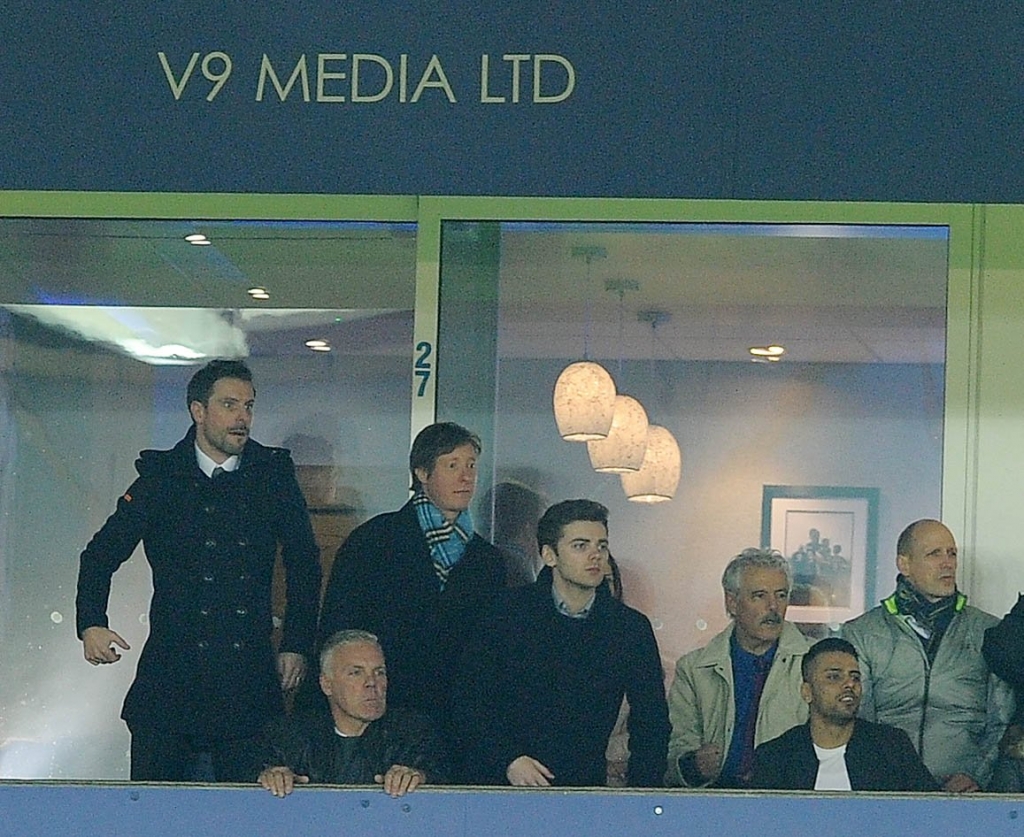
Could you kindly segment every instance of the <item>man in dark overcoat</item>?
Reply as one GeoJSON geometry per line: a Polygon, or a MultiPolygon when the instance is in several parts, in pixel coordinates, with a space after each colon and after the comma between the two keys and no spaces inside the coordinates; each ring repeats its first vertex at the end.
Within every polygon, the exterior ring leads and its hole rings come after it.
{"type": "Polygon", "coordinates": [[[211,361],[194,375],[187,388],[187,404],[194,425],[170,451],[144,450],[135,464],[139,476],[118,500],[116,509],[81,554],[77,596],[77,628],[87,661],[95,665],[115,663],[130,645],[108,625],[107,608],[112,576],[142,542],[154,578],[147,640],[121,714],[131,733],[131,779],[145,781],[251,781],[257,742],[265,724],[283,712],[283,693],[300,684],[314,641],[320,576],[318,550],[290,455],[287,450],[263,446],[249,438],[255,394],[250,370],[240,361],[211,361]],[[279,653],[272,650],[271,582],[279,548],[286,571],[288,606],[279,653]]]}

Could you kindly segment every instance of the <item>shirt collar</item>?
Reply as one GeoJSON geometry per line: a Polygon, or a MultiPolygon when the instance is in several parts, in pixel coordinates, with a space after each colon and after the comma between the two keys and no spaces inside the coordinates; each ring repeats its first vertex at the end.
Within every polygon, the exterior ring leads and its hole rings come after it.
{"type": "Polygon", "coordinates": [[[229,457],[222,463],[217,463],[196,445],[194,447],[198,465],[203,472],[208,477],[212,477],[213,470],[217,467],[221,467],[225,471],[233,471],[237,469],[239,465],[239,455],[234,455],[229,457]]]}
{"type": "Polygon", "coordinates": [[[553,582],[552,585],[552,597],[557,611],[562,615],[572,619],[584,619],[588,617],[596,599],[596,589],[587,604],[580,610],[576,612],[571,612],[565,601],[558,592],[553,582]]]}

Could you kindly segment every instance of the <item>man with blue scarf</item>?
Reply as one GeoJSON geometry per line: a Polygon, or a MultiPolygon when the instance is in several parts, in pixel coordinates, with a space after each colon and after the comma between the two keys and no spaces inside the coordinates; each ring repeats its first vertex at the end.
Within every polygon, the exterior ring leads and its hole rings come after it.
{"type": "Polygon", "coordinates": [[[1014,707],[1010,687],[991,674],[981,652],[985,630],[999,622],[995,617],[967,604],[967,597],[956,589],[957,545],[950,530],[939,521],[926,519],[914,522],[904,530],[897,541],[897,590],[878,606],[844,625],[842,635],[857,649],[864,687],[859,716],[905,730],[928,769],[948,793],[975,792],[987,786],[997,754],[999,742],[1014,707]]]}
{"type": "Polygon", "coordinates": [[[320,643],[340,629],[362,629],[378,636],[388,663],[389,707],[415,710],[432,716],[438,724],[448,720],[449,692],[456,663],[468,638],[476,630],[488,600],[503,586],[505,575],[504,559],[497,549],[474,531],[469,509],[476,486],[476,465],[481,449],[479,437],[457,424],[446,422],[429,425],[418,434],[409,453],[413,496],[400,510],[376,516],[355,529],[337,553],[323,602],[319,627],[320,643]]]}

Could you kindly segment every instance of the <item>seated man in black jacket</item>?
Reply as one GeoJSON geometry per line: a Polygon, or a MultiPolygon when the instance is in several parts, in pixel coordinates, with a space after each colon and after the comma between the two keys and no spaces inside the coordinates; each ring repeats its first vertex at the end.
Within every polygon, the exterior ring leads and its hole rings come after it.
{"type": "Polygon", "coordinates": [[[756,788],[796,790],[935,791],[939,787],[920,759],[906,733],[895,727],[857,718],[862,692],[859,664],[855,648],[847,640],[831,637],[817,642],[803,658],[801,695],[809,706],[809,721],[758,747],[755,751],[752,786],[756,788]]]}
{"type": "Polygon", "coordinates": [[[604,582],[609,562],[607,508],[591,500],[567,500],[549,508],[538,523],[537,538],[544,567],[534,584],[508,591],[492,606],[464,660],[462,672],[454,684],[466,783],[524,786],[602,786],[607,778],[606,748],[624,697],[629,701],[629,758],[627,782],[630,786],[661,786],[664,777],[669,726],[660,657],[649,619],[613,598],[604,582]]]}
{"type": "Polygon", "coordinates": [[[443,747],[431,724],[423,717],[396,709],[386,713],[387,675],[383,653],[375,635],[361,630],[342,630],[333,635],[325,644],[321,654],[320,686],[328,700],[331,715],[321,714],[302,719],[289,719],[274,725],[268,732],[268,750],[263,761],[268,765],[259,775],[260,784],[279,798],[290,794],[296,783],[357,784],[381,784],[387,794],[396,798],[427,782],[445,781],[443,747]]]}

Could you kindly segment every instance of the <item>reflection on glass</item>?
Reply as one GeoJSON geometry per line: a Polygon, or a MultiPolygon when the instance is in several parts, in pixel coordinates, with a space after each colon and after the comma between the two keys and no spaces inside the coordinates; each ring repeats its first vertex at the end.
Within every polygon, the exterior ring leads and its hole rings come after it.
{"type": "Polygon", "coordinates": [[[415,229],[409,225],[49,220],[0,220],[0,672],[0,778],[128,778],[128,735],[118,715],[148,629],[146,622],[151,583],[141,550],[115,574],[109,608],[110,623],[133,647],[118,664],[94,669],[85,662],[73,627],[77,556],[135,475],[133,462],[142,448],[170,448],[190,424],[183,393],[189,376],[211,356],[244,357],[255,374],[257,393],[253,438],[291,449],[325,564],[351,528],[406,496],[415,259],[415,229]],[[194,248],[183,238],[199,225],[212,244],[194,248]],[[324,340],[331,351],[315,353],[305,343],[324,340]],[[263,287],[270,299],[254,299],[248,290],[263,287]]]}
{"type": "Polygon", "coordinates": [[[948,229],[928,226],[721,224],[497,223],[498,235],[469,231],[487,225],[451,222],[444,231],[453,238],[490,242],[499,265],[497,391],[495,415],[496,480],[518,482],[553,501],[587,495],[609,506],[611,545],[622,567],[627,598],[651,617],[666,667],[726,625],[719,578],[729,557],[760,542],[763,486],[872,486],[881,496],[877,578],[865,579],[867,607],[874,588],[888,589],[895,574],[891,551],[897,534],[909,520],[940,514],[948,229]],[[555,380],[568,363],[585,359],[599,362],[612,374],[617,391],[641,401],[651,422],[671,430],[683,454],[681,479],[674,500],[647,507],[627,502],[619,477],[594,472],[585,445],[561,440],[551,407],[555,380]],[[586,269],[572,254],[593,248],[608,255],[586,269]],[[755,363],[750,348],[772,346],[774,361],[755,363]]]}

